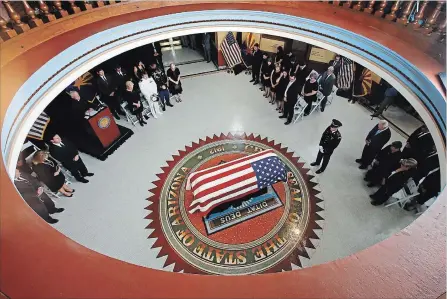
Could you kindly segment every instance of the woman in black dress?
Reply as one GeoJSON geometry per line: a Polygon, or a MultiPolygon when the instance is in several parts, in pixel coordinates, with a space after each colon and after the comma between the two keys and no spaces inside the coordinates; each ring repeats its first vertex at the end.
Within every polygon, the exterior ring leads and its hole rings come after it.
{"type": "Polygon", "coordinates": [[[140,94],[134,90],[134,86],[133,82],[127,80],[126,85],[126,89],[123,94],[123,99],[127,102],[128,108],[137,118],[141,126],[144,126],[144,124],[148,124],[144,121],[142,114],[143,110],[143,105],[141,101],[140,94]]]}
{"type": "Polygon", "coordinates": [[[37,174],[38,179],[44,183],[51,191],[55,193],[59,192],[68,197],[72,197],[74,190],[65,184],[65,177],[57,163],[53,159],[49,159],[48,153],[43,151],[37,151],[33,156],[32,163],[32,167],[33,171],[37,174]]]}
{"type": "Polygon", "coordinates": [[[286,89],[290,81],[289,78],[287,70],[283,70],[279,79],[279,82],[275,89],[276,89],[276,100],[277,106],[276,110],[280,113],[284,113],[284,97],[286,89]]]}
{"type": "Polygon", "coordinates": [[[134,67],[134,76],[135,82],[133,83],[138,83],[142,78],[143,74],[146,73],[146,69],[145,66],[142,61],[138,61],[138,62],[134,67]]]}
{"type": "Polygon", "coordinates": [[[316,80],[318,75],[315,73],[311,73],[303,88],[303,93],[304,99],[307,104],[307,106],[304,112],[304,116],[307,116],[310,112],[312,107],[312,103],[317,100],[317,96],[318,86],[317,80],[316,80]]]}
{"type": "Polygon", "coordinates": [[[176,102],[181,102],[182,100],[181,99],[182,87],[180,79],[180,72],[178,68],[176,67],[174,63],[170,63],[170,67],[167,71],[168,82],[169,90],[172,96],[175,98],[176,102]]]}
{"type": "Polygon", "coordinates": [[[277,49],[277,53],[275,57],[275,66],[277,65],[282,66],[282,64],[284,57],[284,51],[282,47],[280,46],[278,46],[277,49]]]}
{"type": "Polygon", "coordinates": [[[263,96],[267,98],[270,97],[271,80],[270,79],[271,73],[272,75],[273,67],[272,60],[269,58],[266,63],[262,65],[261,74],[262,72],[262,81],[264,88],[264,92],[263,96]]]}
{"type": "Polygon", "coordinates": [[[280,81],[280,77],[282,73],[281,70],[281,68],[278,64],[276,67],[275,65],[275,70],[273,70],[270,77],[271,85],[271,99],[269,103],[274,104],[276,100],[276,91],[280,81]]]}

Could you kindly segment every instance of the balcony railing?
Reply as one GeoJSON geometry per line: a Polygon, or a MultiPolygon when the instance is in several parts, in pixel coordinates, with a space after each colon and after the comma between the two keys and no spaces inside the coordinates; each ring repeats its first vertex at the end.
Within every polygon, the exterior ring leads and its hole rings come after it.
{"type": "Polygon", "coordinates": [[[45,23],[51,22],[69,15],[104,6],[114,4],[121,1],[1,1],[0,8],[0,36],[1,40],[5,41],[34,28],[41,26],[45,23]]]}
{"type": "Polygon", "coordinates": [[[445,1],[330,1],[329,4],[342,8],[354,10],[380,18],[388,22],[393,22],[401,26],[406,27],[410,30],[416,31],[427,35],[431,35],[436,32],[439,36],[438,41],[445,42],[446,26],[445,1]]]}
{"type": "MultiPolygon", "coordinates": [[[[381,19],[385,22],[393,22],[398,26],[405,27],[405,30],[410,30],[419,32],[424,35],[433,36],[437,40],[441,42],[445,42],[446,26],[445,1],[327,1],[331,5],[336,6],[342,9],[347,9],[360,12],[371,15],[381,19]]],[[[1,40],[5,41],[34,28],[63,17],[99,7],[116,3],[121,1],[1,1],[0,10],[0,36],[1,40]]]]}

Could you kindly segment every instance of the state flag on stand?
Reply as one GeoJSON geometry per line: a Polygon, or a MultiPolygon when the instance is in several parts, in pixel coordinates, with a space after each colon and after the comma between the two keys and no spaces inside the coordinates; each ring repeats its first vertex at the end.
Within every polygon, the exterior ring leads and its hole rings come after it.
{"type": "Polygon", "coordinates": [[[74,90],[78,91],[79,95],[80,95],[81,99],[85,100],[91,103],[93,103],[97,94],[98,94],[98,90],[96,85],[94,82],[94,77],[90,72],[86,72],[81,76],[74,81],[66,90],[67,94],[70,90],[74,90]]]}
{"type": "Polygon", "coordinates": [[[189,213],[193,213],[197,211],[204,212],[208,211],[220,204],[241,198],[280,181],[287,181],[287,172],[284,164],[272,149],[264,151],[234,160],[230,162],[191,173],[188,178],[186,189],[193,191],[194,199],[189,206],[189,213]]]}

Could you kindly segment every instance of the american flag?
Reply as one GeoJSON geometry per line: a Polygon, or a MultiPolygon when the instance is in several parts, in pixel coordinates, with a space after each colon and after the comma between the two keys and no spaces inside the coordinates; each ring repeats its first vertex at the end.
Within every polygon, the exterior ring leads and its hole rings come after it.
{"type": "Polygon", "coordinates": [[[273,150],[265,150],[265,151],[234,160],[230,162],[212,167],[204,170],[193,172],[189,175],[186,189],[193,191],[194,199],[189,206],[189,213],[193,213],[197,211],[204,212],[208,211],[217,205],[243,197],[275,183],[279,181],[286,181],[287,178],[285,165],[275,153],[273,150]]]}
{"type": "Polygon", "coordinates": [[[349,89],[354,79],[354,65],[353,61],[345,57],[341,57],[341,64],[339,74],[337,80],[337,87],[341,89],[349,89]]]}
{"type": "Polygon", "coordinates": [[[43,140],[44,135],[48,125],[50,122],[50,117],[44,112],[42,112],[36,120],[28,133],[27,137],[30,138],[39,140],[43,140]]]}
{"type": "Polygon", "coordinates": [[[222,53],[227,64],[229,68],[233,68],[236,65],[242,63],[241,50],[239,46],[236,41],[232,32],[228,32],[225,39],[222,41],[221,46],[222,53]]]}

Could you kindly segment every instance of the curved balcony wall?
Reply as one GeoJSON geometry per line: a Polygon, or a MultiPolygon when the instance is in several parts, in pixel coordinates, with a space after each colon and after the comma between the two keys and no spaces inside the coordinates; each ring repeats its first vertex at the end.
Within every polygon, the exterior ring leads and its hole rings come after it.
{"type": "MultiPolygon", "coordinates": [[[[72,22],[61,32],[49,23],[40,41],[28,32],[10,41],[2,51],[2,115],[2,156],[7,167],[2,166],[2,221],[2,236],[10,237],[8,244],[2,244],[2,288],[8,296],[71,297],[93,296],[122,297],[174,296],[213,297],[242,297],[237,289],[231,288],[232,284],[261,285],[241,295],[249,297],[339,297],[387,297],[400,296],[404,289],[396,289],[396,281],[407,280],[404,293],[414,297],[420,295],[436,297],[445,291],[445,260],[440,263],[439,252],[444,252],[445,200],[438,200],[429,213],[420,218],[404,232],[351,257],[328,264],[290,273],[258,276],[239,278],[196,277],[189,275],[177,275],[134,266],[108,258],[78,245],[42,223],[25,206],[5,174],[13,171],[19,148],[32,122],[54,96],[82,73],[105,60],[129,49],[157,40],[179,35],[209,31],[222,31],[246,28],[253,32],[264,33],[296,39],[335,51],[364,65],[394,85],[419,112],[435,137],[438,152],[445,152],[445,101],[435,76],[443,67],[418,49],[409,49],[407,44],[401,40],[390,40],[385,32],[377,32],[369,27],[347,22],[342,25],[344,12],[336,17],[322,3],[300,4],[292,9],[288,3],[262,6],[262,12],[258,4],[248,3],[243,4],[225,3],[198,5],[189,4],[153,9],[154,3],[126,3],[113,7],[102,8],[85,14],[91,24],[73,29],[86,21],[72,22]],[[42,263],[42,269],[29,263],[36,253],[12,249],[16,248],[42,248],[45,253],[36,264],[42,263]],[[31,44],[23,43],[25,50],[12,51],[21,43],[17,40],[28,34],[31,44]],[[31,285],[43,268],[47,273],[46,282],[31,285]],[[412,283],[415,278],[406,273],[423,272],[424,284],[418,279],[418,286],[412,283]],[[80,273],[91,281],[84,280],[67,282],[80,273]],[[145,288],[144,281],[160,281],[157,285],[145,288]],[[54,257],[48,264],[43,257],[54,257]],[[19,288],[18,284],[29,285],[27,289],[19,288]],[[356,280],[364,283],[351,287],[356,280]],[[17,269],[8,276],[6,270],[17,269]],[[426,242],[431,242],[430,250],[425,246],[426,242]],[[179,13],[173,17],[170,13],[179,13]],[[25,225],[32,222],[36,225],[25,225]]],[[[443,174],[445,178],[445,155],[440,155],[443,174]]],[[[83,18],[82,13],[71,18],[83,18]]]]}

